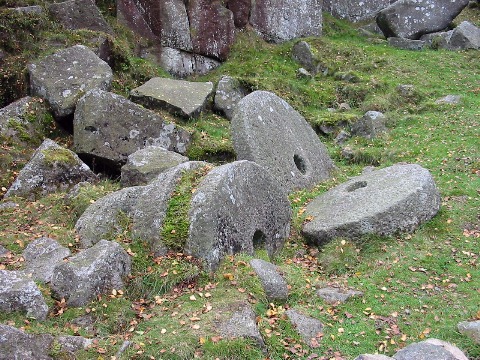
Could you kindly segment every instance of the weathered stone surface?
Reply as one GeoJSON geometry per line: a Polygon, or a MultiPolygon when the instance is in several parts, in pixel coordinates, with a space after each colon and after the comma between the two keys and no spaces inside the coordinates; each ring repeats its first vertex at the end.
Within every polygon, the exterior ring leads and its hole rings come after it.
{"type": "Polygon", "coordinates": [[[370,139],[375,137],[387,130],[385,125],[387,120],[384,114],[380,112],[376,111],[368,111],[358,120],[354,122],[351,126],[351,131],[352,135],[361,136],[370,139]]]}
{"type": "Polygon", "coordinates": [[[88,339],[81,336],[70,336],[66,335],[68,336],[60,336],[56,338],[56,339],[60,346],[63,351],[66,351],[70,353],[74,353],[81,350],[85,349],[93,343],[93,339],[88,339]]]}
{"type": "Polygon", "coordinates": [[[11,201],[7,201],[0,204],[0,210],[15,209],[13,208],[19,207],[19,204],[16,203],[11,201]]]}
{"type": "Polygon", "coordinates": [[[235,27],[239,28],[243,28],[248,24],[250,11],[251,7],[251,0],[227,0],[226,5],[229,10],[232,11],[234,20],[235,27]]]}
{"type": "Polygon", "coordinates": [[[218,83],[215,95],[214,102],[214,109],[224,114],[227,119],[231,120],[233,116],[233,112],[237,104],[241,99],[247,95],[247,90],[242,86],[238,80],[233,78],[229,76],[223,76],[218,83]]]}
{"type": "Polygon", "coordinates": [[[337,237],[356,239],[365,234],[373,234],[388,235],[401,231],[412,232],[422,223],[432,218],[440,208],[441,201],[439,192],[429,171],[418,165],[410,164],[398,164],[356,177],[334,188],[313,200],[307,207],[305,214],[311,216],[313,220],[305,224],[302,232],[309,241],[318,245],[337,237]]]}
{"type": "Polygon", "coordinates": [[[448,49],[453,50],[478,49],[480,49],[480,28],[467,21],[463,21],[462,23],[455,28],[452,32],[448,42],[448,49]]]}
{"type": "Polygon", "coordinates": [[[363,354],[353,359],[356,360],[394,360],[394,358],[388,356],[376,354],[377,355],[367,354],[363,354]]]}
{"type": "Polygon", "coordinates": [[[13,9],[16,11],[25,14],[42,14],[44,11],[42,7],[37,5],[33,6],[17,7],[13,9]]]}
{"type": "Polygon", "coordinates": [[[334,167],[325,147],[320,141],[317,135],[304,118],[285,101],[272,93],[264,91],[256,91],[241,99],[236,107],[232,121],[231,128],[233,143],[238,159],[250,160],[256,162],[272,174],[287,192],[298,189],[312,186],[319,182],[328,178],[334,167]]]}
{"type": "Polygon", "coordinates": [[[309,346],[316,345],[316,339],[322,332],[323,328],[323,324],[318,320],[314,318],[305,315],[293,309],[290,309],[285,312],[289,319],[303,339],[309,346]]]}
{"type": "Polygon", "coordinates": [[[250,22],[253,26],[267,41],[280,42],[290,40],[295,38],[311,36],[320,36],[322,32],[322,2],[315,0],[257,0],[252,2],[252,6],[250,16],[250,22]]]}
{"type": "Polygon", "coordinates": [[[52,108],[55,116],[60,118],[73,114],[77,101],[89,90],[94,89],[109,90],[113,76],[111,68],[93,52],[83,45],[74,45],[76,46],[61,50],[54,54],[46,57],[42,60],[36,63],[29,64],[28,68],[30,75],[30,86],[32,94],[43,98],[47,100],[52,108]]]}
{"type": "Polygon", "coordinates": [[[356,296],[363,296],[363,293],[359,291],[347,289],[343,289],[328,287],[317,290],[316,294],[326,302],[330,304],[335,304],[342,303],[346,302],[349,298],[356,296]]]}
{"type": "Polygon", "coordinates": [[[415,343],[411,344],[397,352],[393,357],[396,360],[409,360],[413,359],[420,360],[458,360],[454,355],[441,346],[434,345],[424,341],[423,342],[415,343]]]}
{"type": "Polygon", "coordinates": [[[457,347],[451,344],[441,340],[433,338],[430,338],[424,341],[426,343],[442,347],[453,355],[456,359],[457,360],[468,360],[468,359],[462,351],[457,347]]]}
{"type": "Polygon", "coordinates": [[[121,182],[122,186],[132,186],[145,185],[157,177],[161,173],[181,163],[188,161],[188,158],[177,153],[158,146],[148,146],[148,147],[138,150],[128,156],[127,162],[121,169],[121,182]]]}
{"type": "Polygon", "coordinates": [[[286,301],[288,294],[288,287],[287,283],[283,277],[279,272],[277,267],[273,264],[263,260],[259,259],[251,259],[250,264],[259,278],[266,295],[267,299],[270,301],[286,301]]]}
{"type": "Polygon", "coordinates": [[[168,123],[161,117],[155,113],[138,105],[119,95],[101,90],[92,90],[79,100],[74,119],[74,149],[80,155],[89,158],[93,157],[98,161],[119,170],[122,165],[126,162],[129,155],[140,149],[150,145],[157,145],[176,152],[185,153],[192,137],[189,133],[172,123],[168,123]]]}
{"type": "Polygon", "coordinates": [[[198,54],[222,60],[226,60],[235,38],[235,27],[232,12],[223,6],[221,1],[201,0],[190,0],[188,3],[188,13],[189,17],[192,41],[194,52],[198,54]]]}
{"type": "Polygon", "coordinates": [[[101,240],[94,246],[81,252],[70,258],[68,262],[57,265],[54,270],[54,274],[51,280],[52,296],[56,299],[60,299],[65,298],[68,306],[83,306],[95,299],[97,295],[108,293],[113,289],[123,289],[123,278],[130,273],[131,261],[129,256],[118,243],[104,240],[101,240]]]}
{"type": "Polygon", "coordinates": [[[469,337],[475,341],[476,343],[480,344],[480,320],[475,321],[461,322],[457,325],[459,332],[469,337]]]}
{"type": "Polygon", "coordinates": [[[25,249],[22,254],[26,264],[25,271],[28,274],[32,274],[32,278],[35,280],[39,280],[46,283],[50,282],[53,272],[54,267],[59,263],[63,261],[64,258],[70,256],[70,250],[67,248],[62,246],[55,240],[47,237],[43,237],[37,239],[30,243],[28,245],[25,249]]]}
{"type": "Polygon", "coordinates": [[[158,20],[154,20],[155,13],[151,14],[154,25],[152,28],[155,33],[160,37],[162,45],[168,47],[186,51],[192,51],[193,49],[192,41],[190,33],[190,25],[184,0],[161,0],[157,1],[158,11],[158,20]]]}
{"type": "MultiPolygon", "coordinates": [[[[9,250],[4,247],[5,246],[0,245],[0,257],[2,257],[8,254],[9,252],[9,250]]],[[[1,211],[1,207],[0,209],[1,211]]]]}
{"type": "Polygon", "coordinates": [[[143,105],[149,108],[158,109],[165,109],[175,114],[183,116],[187,118],[194,118],[199,116],[201,112],[206,106],[208,100],[213,91],[213,84],[210,82],[203,83],[199,82],[191,82],[180,80],[176,80],[156,77],[151,79],[144,84],[130,92],[130,98],[134,101],[143,105]]]}
{"type": "Polygon", "coordinates": [[[305,41],[299,41],[293,46],[292,51],[292,58],[296,61],[302,66],[309,72],[314,75],[319,72],[325,70],[322,69],[322,65],[318,59],[315,55],[312,49],[309,44],[305,41]]]}
{"type": "Polygon", "coordinates": [[[459,104],[461,100],[461,96],[459,95],[448,95],[446,96],[441,98],[435,101],[436,104],[442,104],[455,105],[459,104]]]}
{"type": "Polygon", "coordinates": [[[393,47],[400,49],[407,50],[411,50],[416,51],[424,49],[425,45],[426,45],[425,41],[421,40],[413,40],[405,38],[395,37],[389,37],[388,40],[388,44],[393,47]]]}
{"type": "Polygon", "coordinates": [[[28,277],[23,272],[0,270],[0,311],[9,312],[16,312],[14,311],[26,312],[28,317],[32,317],[38,320],[45,320],[48,313],[48,307],[42,294],[35,283],[28,277]]]}
{"type": "Polygon", "coordinates": [[[29,359],[42,360],[53,360],[53,358],[49,356],[54,339],[52,335],[44,334],[38,335],[28,334],[14,327],[6,325],[0,324],[0,360],[25,360],[29,359]]]}
{"type": "Polygon", "coordinates": [[[42,144],[35,152],[31,159],[19,173],[17,177],[11,186],[6,192],[5,197],[16,196],[35,198],[37,196],[42,196],[60,190],[65,190],[82,181],[96,181],[97,177],[89,168],[86,164],[82,162],[76,154],[71,151],[60,146],[52,140],[46,139],[42,144]]]}
{"type": "Polygon", "coordinates": [[[422,36],[421,36],[420,40],[424,41],[425,42],[425,46],[427,46],[433,49],[448,49],[448,44],[450,40],[453,30],[449,30],[451,31],[443,32],[438,32],[426,34],[422,36]]]}
{"type": "Polygon", "coordinates": [[[59,3],[53,3],[48,6],[48,11],[52,17],[66,28],[72,30],[85,29],[104,32],[113,35],[113,31],[104,18],[93,0],[70,0],[59,3]]]}
{"type": "Polygon", "coordinates": [[[257,342],[260,347],[265,348],[265,344],[257,325],[256,320],[256,315],[249,303],[241,303],[237,305],[238,309],[234,312],[231,318],[219,325],[219,331],[222,337],[233,338],[240,337],[252,339],[257,342]]]}
{"type": "Polygon", "coordinates": [[[205,74],[219,66],[220,62],[211,58],[196,54],[191,53],[168,47],[164,47],[158,54],[150,54],[155,57],[154,61],[158,63],[161,67],[171,74],[181,78],[194,74],[205,74]]]}
{"type": "Polygon", "coordinates": [[[115,234],[123,231],[122,224],[122,220],[124,220],[124,216],[128,217],[132,215],[139,196],[143,190],[142,187],[128,187],[107,195],[98,200],[89,206],[76,222],[75,229],[80,238],[80,244],[82,248],[87,248],[95,244],[109,234],[115,234]]]}
{"type": "Polygon", "coordinates": [[[122,24],[133,30],[133,31],[141,36],[154,41],[159,41],[158,35],[155,35],[144,17],[145,9],[137,0],[116,0],[117,20],[122,24]]]}
{"type": "Polygon", "coordinates": [[[291,211],[285,192],[264,168],[250,161],[238,161],[220,166],[209,172],[202,180],[193,196],[189,213],[190,222],[189,235],[186,246],[186,252],[203,260],[208,268],[215,269],[225,255],[241,252],[253,255],[254,247],[259,246],[265,247],[268,253],[272,257],[282,249],[285,239],[289,234],[291,211]]]}
{"type": "Polygon", "coordinates": [[[362,21],[373,18],[377,13],[379,11],[389,6],[394,1],[388,0],[368,0],[364,1],[344,0],[325,0],[323,4],[323,10],[329,13],[336,18],[345,19],[352,22],[362,21]]]}
{"type": "Polygon", "coordinates": [[[380,11],[376,18],[377,23],[386,37],[399,37],[413,39],[419,39],[422,35],[442,30],[448,26],[451,22],[468,4],[468,0],[460,0],[456,1],[446,0],[400,0],[380,11]]]}
{"type": "Polygon", "coordinates": [[[163,243],[161,236],[161,230],[171,196],[178,182],[186,171],[204,168],[207,170],[212,166],[204,162],[185,162],[161,174],[153,181],[148,185],[144,187],[135,208],[133,215],[132,231],[135,237],[143,239],[149,242],[153,251],[156,256],[163,255],[169,250],[163,243]]]}

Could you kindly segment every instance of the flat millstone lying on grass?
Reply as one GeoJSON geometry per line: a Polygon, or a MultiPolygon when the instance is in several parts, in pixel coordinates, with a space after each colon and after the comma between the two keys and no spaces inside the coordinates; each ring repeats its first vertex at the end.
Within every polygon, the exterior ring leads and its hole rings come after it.
{"type": "Polygon", "coordinates": [[[440,210],[441,200],[439,192],[429,171],[418,165],[408,164],[398,164],[385,168],[376,170],[354,178],[332,189],[313,200],[306,208],[305,215],[312,220],[304,225],[302,232],[309,242],[319,245],[338,237],[357,239],[366,234],[390,235],[399,231],[412,232],[421,224],[431,219],[440,210]]]}
{"type": "Polygon", "coordinates": [[[259,259],[251,259],[250,264],[259,278],[263,288],[269,301],[286,301],[288,296],[288,286],[285,280],[279,272],[277,267],[273,264],[263,260],[259,259]]]}

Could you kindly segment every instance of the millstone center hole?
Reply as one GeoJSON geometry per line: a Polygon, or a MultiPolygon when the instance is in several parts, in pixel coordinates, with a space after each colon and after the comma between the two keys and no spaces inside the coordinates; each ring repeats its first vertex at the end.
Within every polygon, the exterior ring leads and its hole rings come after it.
{"type": "Polygon", "coordinates": [[[352,192],[358,189],[363,188],[367,186],[367,182],[365,181],[359,181],[352,184],[346,189],[348,192],[352,192]]]}
{"type": "Polygon", "coordinates": [[[256,250],[264,248],[266,243],[266,237],[264,233],[260,230],[256,230],[253,236],[252,243],[253,241],[253,246],[256,250]]]}
{"type": "Polygon", "coordinates": [[[307,167],[304,159],[300,156],[296,154],[294,156],[294,162],[298,170],[303,174],[305,174],[307,171],[307,167]]]}

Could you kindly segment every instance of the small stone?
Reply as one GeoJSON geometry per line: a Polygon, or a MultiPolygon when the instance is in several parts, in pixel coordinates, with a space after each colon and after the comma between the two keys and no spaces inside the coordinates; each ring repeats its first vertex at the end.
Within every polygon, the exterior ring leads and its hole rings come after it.
{"type": "Polygon", "coordinates": [[[461,100],[461,96],[459,95],[448,95],[435,101],[436,104],[440,104],[455,105],[459,104],[461,100]]]}
{"type": "Polygon", "coordinates": [[[288,286],[284,278],[280,274],[277,267],[271,263],[265,261],[260,259],[251,259],[250,264],[256,273],[259,278],[263,288],[266,294],[268,301],[286,301],[288,294],[288,286]]]}
{"type": "Polygon", "coordinates": [[[295,327],[297,331],[302,337],[304,341],[307,345],[312,346],[312,339],[318,339],[322,333],[323,329],[323,324],[318,320],[314,318],[305,315],[293,309],[290,309],[285,312],[289,319],[295,327]]]}
{"type": "Polygon", "coordinates": [[[474,340],[477,344],[480,344],[480,320],[476,320],[478,321],[470,321],[460,322],[457,327],[458,327],[459,332],[469,337],[474,340]]]}
{"type": "Polygon", "coordinates": [[[343,289],[328,287],[317,290],[316,294],[326,302],[329,304],[333,304],[342,303],[346,302],[349,298],[356,296],[363,296],[363,293],[359,291],[347,289],[343,289]]]}

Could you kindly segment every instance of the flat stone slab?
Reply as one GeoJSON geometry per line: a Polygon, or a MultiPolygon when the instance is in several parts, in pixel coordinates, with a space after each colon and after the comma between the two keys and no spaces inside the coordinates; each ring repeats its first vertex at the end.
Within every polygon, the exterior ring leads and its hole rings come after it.
{"type": "Polygon", "coordinates": [[[189,118],[196,118],[206,106],[207,102],[213,91],[213,83],[209,82],[191,82],[157,77],[151,79],[139,87],[134,89],[130,93],[130,97],[133,101],[151,109],[164,109],[174,114],[189,118]]]}
{"type": "Polygon", "coordinates": [[[446,96],[439,99],[435,101],[435,104],[441,104],[456,105],[460,103],[462,97],[459,95],[446,95],[446,96]]]}
{"type": "Polygon", "coordinates": [[[28,68],[30,76],[30,86],[32,95],[46,99],[52,108],[54,115],[58,118],[65,117],[74,113],[75,107],[78,100],[88,91],[94,89],[109,90],[113,76],[112,70],[109,65],[98,57],[95,53],[85,46],[81,45],[74,45],[76,46],[61,50],[35,63],[29,64],[28,68]]]}
{"type": "Polygon", "coordinates": [[[224,256],[241,252],[253,255],[254,247],[265,247],[271,258],[282,249],[285,239],[289,236],[291,213],[291,209],[286,194],[279,185],[264,168],[255,163],[248,161],[238,161],[220,166],[210,171],[200,183],[192,198],[189,213],[190,226],[189,235],[186,246],[186,252],[204,261],[206,267],[211,270],[217,267],[224,256]]]}
{"type": "Polygon", "coordinates": [[[461,322],[457,325],[459,332],[469,337],[474,340],[477,344],[480,344],[480,320],[476,320],[478,321],[461,322]]]}
{"type": "Polygon", "coordinates": [[[319,338],[322,333],[323,329],[323,324],[319,320],[305,315],[293,309],[288,309],[285,313],[291,322],[295,327],[297,331],[302,337],[306,344],[312,347],[317,347],[318,343],[317,338],[319,338]]]}
{"type": "Polygon", "coordinates": [[[410,164],[397,164],[386,168],[369,172],[365,174],[354,178],[332,189],[313,200],[306,208],[305,215],[313,220],[304,225],[302,232],[309,242],[318,245],[339,237],[354,239],[360,238],[364,234],[390,235],[400,231],[412,232],[421,224],[432,218],[440,210],[441,200],[439,192],[429,171],[418,165],[410,164]]]}
{"type": "Polygon", "coordinates": [[[356,296],[363,296],[363,293],[359,291],[347,289],[343,289],[328,287],[317,290],[316,294],[326,302],[330,304],[335,304],[342,303],[346,302],[349,298],[356,296]]]}
{"type": "Polygon", "coordinates": [[[269,262],[259,259],[251,259],[250,264],[259,278],[263,288],[269,301],[286,301],[288,296],[288,284],[278,270],[277,266],[269,262]]]}
{"type": "Polygon", "coordinates": [[[234,148],[238,159],[254,161],[272,174],[287,192],[302,188],[310,187],[329,177],[334,165],[325,147],[320,141],[316,133],[301,115],[282,99],[274,94],[266,91],[255,91],[238,102],[232,120],[231,129],[234,148]]]}

